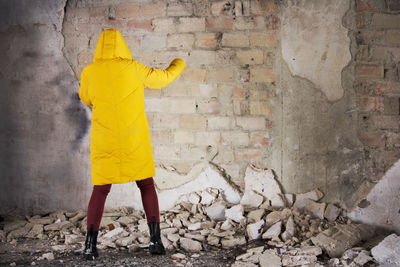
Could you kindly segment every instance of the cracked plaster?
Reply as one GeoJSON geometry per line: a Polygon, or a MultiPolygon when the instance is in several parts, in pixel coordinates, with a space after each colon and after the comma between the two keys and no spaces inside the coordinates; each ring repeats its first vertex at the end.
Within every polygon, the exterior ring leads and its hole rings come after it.
{"type": "Polygon", "coordinates": [[[335,101],[343,97],[344,91],[341,82],[341,73],[343,68],[349,63],[351,56],[349,49],[350,40],[347,34],[348,30],[341,24],[342,19],[349,7],[349,1],[345,0],[329,1],[331,0],[308,1],[304,0],[300,1],[296,1],[290,0],[282,12],[281,37],[282,54],[283,58],[287,63],[292,74],[305,78],[312,82],[318,88],[324,93],[329,101],[335,101]]]}

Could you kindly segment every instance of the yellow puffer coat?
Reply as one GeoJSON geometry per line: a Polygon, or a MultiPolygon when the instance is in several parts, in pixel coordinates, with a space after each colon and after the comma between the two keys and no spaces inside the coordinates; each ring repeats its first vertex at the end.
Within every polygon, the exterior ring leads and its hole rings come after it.
{"type": "Polygon", "coordinates": [[[113,29],[109,29],[102,32],[96,47],[93,63],[85,67],[82,73],[79,94],[80,99],[92,108],[91,150],[92,178],[93,185],[99,185],[121,183],[145,179],[155,175],[155,170],[148,124],[144,107],[144,88],[161,89],[175,80],[181,73],[186,65],[184,61],[180,59],[173,60],[169,67],[164,70],[149,68],[134,60],[127,45],[119,31],[113,29]]]}

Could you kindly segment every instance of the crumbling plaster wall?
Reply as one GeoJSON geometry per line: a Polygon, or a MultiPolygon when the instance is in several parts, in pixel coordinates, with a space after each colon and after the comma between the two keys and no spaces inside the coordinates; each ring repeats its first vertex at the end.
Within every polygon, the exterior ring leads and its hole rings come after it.
{"type": "Polygon", "coordinates": [[[90,162],[86,155],[89,150],[88,141],[89,121],[83,106],[78,102],[74,90],[79,85],[62,52],[64,41],[61,33],[65,2],[61,0],[55,1],[40,0],[34,1],[13,1],[1,0],[0,5],[0,86],[1,90],[0,135],[1,156],[0,163],[1,174],[0,183],[0,212],[31,213],[39,209],[56,209],[60,208],[71,209],[82,208],[88,197],[90,189],[90,181],[81,178],[89,175],[90,162]]]}
{"type": "MultiPolygon", "coordinates": [[[[250,163],[273,169],[286,192],[297,193],[319,187],[325,194],[325,201],[350,207],[362,199],[399,157],[398,116],[395,112],[399,94],[398,57],[387,56],[398,54],[398,45],[398,31],[396,6],[385,1],[259,1],[255,0],[235,1],[105,1],[69,0],[63,15],[63,1],[49,3],[45,0],[36,2],[22,1],[2,1],[2,49],[1,82],[9,97],[2,113],[5,130],[2,134],[3,160],[2,188],[8,188],[1,197],[2,209],[22,208],[26,212],[32,209],[49,208],[79,209],[86,207],[90,185],[89,139],[90,113],[76,98],[80,73],[91,60],[98,37],[103,28],[114,27],[122,32],[135,58],[148,66],[165,67],[174,56],[183,57],[189,65],[182,77],[164,90],[146,90],[146,111],[149,119],[157,167],[157,184],[160,189],[167,189],[195,179],[207,168],[209,160],[225,169],[235,183],[242,187],[245,167],[250,163]],[[297,51],[300,64],[296,65],[289,61],[297,51]],[[328,37],[320,39],[312,34],[314,30],[328,37]],[[303,38],[296,38],[295,32],[302,27],[303,38]],[[380,18],[379,13],[394,13],[392,17],[380,18]],[[45,69],[28,67],[33,64],[42,65],[45,69]],[[289,44],[298,39],[295,51],[289,44]],[[358,29],[374,23],[372,29],[358,29]],[[386,30],[385,21],[394,21],[386,30]],[[384,41],[374,37],[386,34],[384,41]],[[325,16],[320,21],[312,17],[325,16]],[[326,73],[332,73],[333,81],[326,73]]],[[[133,183],[125,186],[113,186],[107,206],[129,205],[135,199],[130,190],[138,191],[133,183]]]]}

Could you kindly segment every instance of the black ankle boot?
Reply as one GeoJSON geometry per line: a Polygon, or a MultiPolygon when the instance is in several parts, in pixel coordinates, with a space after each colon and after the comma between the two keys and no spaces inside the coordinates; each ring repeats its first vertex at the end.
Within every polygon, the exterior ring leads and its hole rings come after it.
{"type": "Polygon", "coordinates": [[[150,244],[149,249],[151,254],[157,254],[161,255],[165,254],[165,249],[162,243],[160,235],[160,224],[156,222],[155,217],[152,217],[152,222],[147,225],[149,225],[150,235],[150,244]]]}
{"type": "Polygon", "coordinates": [[[97,241],[98,231],[94,231],[92,230],[93,228],[91,226],[90,230],[88,230],[85,243],[84,256],[85,259],[88,260],[95,260],[98,256],[97,248],[96,247],[97,241]]]}

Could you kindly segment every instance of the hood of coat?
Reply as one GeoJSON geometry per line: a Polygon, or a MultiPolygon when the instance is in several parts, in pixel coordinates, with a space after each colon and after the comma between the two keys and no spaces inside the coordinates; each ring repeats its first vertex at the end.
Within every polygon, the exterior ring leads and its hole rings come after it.
{"type": "Polygon", "coordinates": [[[94,61],[119,58],[132,60],[132,56],[130,51],[123,37],[119,31],[115,29],[107,29],[102,32],[97,43],[94,55],[94,61]]]}

